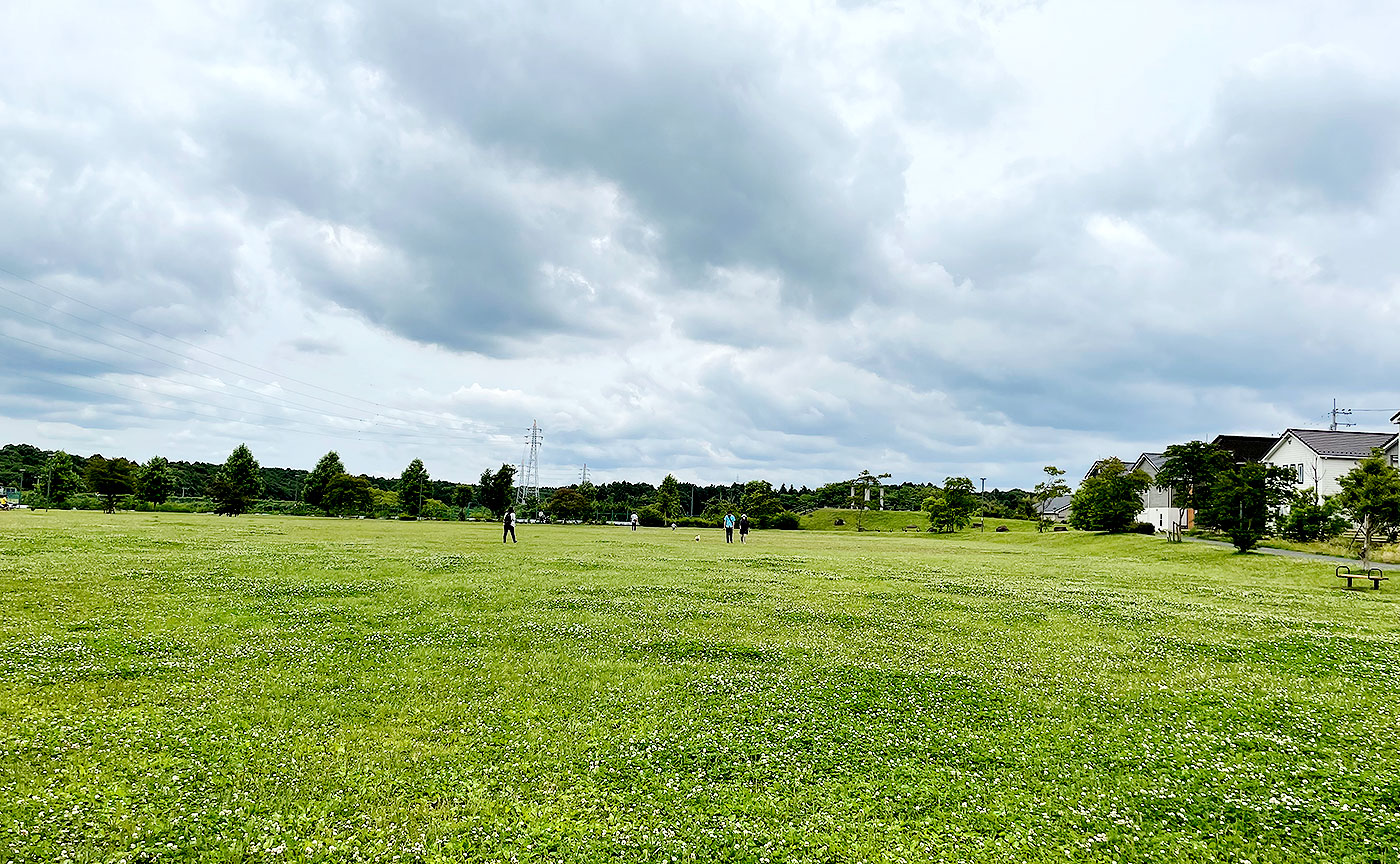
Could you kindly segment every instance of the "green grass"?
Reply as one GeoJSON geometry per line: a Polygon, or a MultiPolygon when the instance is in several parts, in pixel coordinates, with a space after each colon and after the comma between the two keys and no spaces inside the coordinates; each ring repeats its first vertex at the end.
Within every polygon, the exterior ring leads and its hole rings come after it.
{"type": "MultiPolygon", "coordinates": [[[[1313,553],[1344,558],[1359,559],[1361,552],[1361,542],[1350,544],[1346,539],[1306,542],[1292,541],[1280,538],[1266,538],[1260,541],[1261,546],[1313,553]]],[[[1400,563],[1400,545],[1373,542],[1370,551],[1370,560],[1374,562],[1400,563]]]]}
{"type": "Polygon", "coordinates": [[[60,512],[0,514],[0,859],[16,861],[832,861],[1393,861],[1400,844],[1400,607],[1392,591],[1340,591],[1327,566],[1143,537],[1024,531],[952,535],[764,531],[727,546],[720,532],[522,525],[520,545],[502,546],[492,525],[60,512]]]}
{"type": "MultiPolygon", "coordinates": [[[[927,532],[930,524],[928,514],[921,511],[889,511],[869,510],[860,515],[855,510],[831,508],[822,508],[801,517],[801,528],[811,530],[856,532],[858,516],[864,531],[910,533],[927,532]],[[838,518],[846,524],[838,525],[834,523],[838,518]]],[[[1013,532],[1036,532],[1036,525],[1034,521],[1012,519],[987,518],[985,532],[994,532],[997,527],[1004,527],[1013,532]]],[[[981,518],[974,518],[974,525],[982,523],[981,518]]],[[[971,528],[967,531],[978,532],[978,528],[971,528]]]]}

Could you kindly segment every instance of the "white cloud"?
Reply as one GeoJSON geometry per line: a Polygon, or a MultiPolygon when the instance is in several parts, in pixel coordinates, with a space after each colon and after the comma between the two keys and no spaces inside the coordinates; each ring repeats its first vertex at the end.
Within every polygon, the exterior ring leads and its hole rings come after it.
{"type": "Polygon", "coordinates": [[[166,6],[109,12],[76,5],[30,4],[0,38],[0,267],[0,352],[13,441],[213,459],[247,439],[264,464],[308,465],[334,446],[354,470],[394,473],[416,455],[437,475],[470,480],[484,467],[519,458],[522,430],[535,418],[546,428],[546,483],[570,479],[584,460],[596,477],[733,479],[735,474],[809,483],[885,466],[912,480],[966,473],[1026,486],[1047,462],[1074,469],[1101,454],[1307,422],[1334,396],[1400,401],[1394,380],[1400,263],[1391,239],[1400,225],[1400,66],[1388,43],[1400,13],[1382,4],[1344,3],[1319,18],[1307,3],[1065,3],[660,4],[610,11],[469,4],[450,11],[367,2],[288,10],[274,5],[166,6]]]}

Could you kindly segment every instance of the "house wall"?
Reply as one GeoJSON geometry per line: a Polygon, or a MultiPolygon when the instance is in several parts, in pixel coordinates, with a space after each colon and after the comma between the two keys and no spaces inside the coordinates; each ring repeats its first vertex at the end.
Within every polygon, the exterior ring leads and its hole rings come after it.
{"type": "Polygon", "coordinates": [[[1295,484],[1296,488],[1315,489],[1320,496],[1325,497],[1342,491],[1338,479],[1356,467],[1360,460],[1355,458],[1319,456],[1316,452],[1290,434],[1285,436],[1265,459],[1265,463],[1286,467],[1293,466],[1301,475],[1295,484]]]}
{"type": "Polygon", "coordinates": [[[1400,437],[1394,442],[1392,442],[1391,446],[1384,451],[1388,462],[1393,467],[1400,469],[1400,437]]]}
{"type": "MultiPolygon", "coordinates": [[[[1168,532],[1181,518],[1181,511],[1172,505],[1175,499],[1170,489],[1160,489],[1154,485],[1142,493],[1144,508],[1138,517],[1138,521],[1147,522],[1155,526],[1159,532],[1168,532]]],[[[1148,462],[1140,459],[1135,467],[1154,479],[1159,470],[1148,462]]]]}

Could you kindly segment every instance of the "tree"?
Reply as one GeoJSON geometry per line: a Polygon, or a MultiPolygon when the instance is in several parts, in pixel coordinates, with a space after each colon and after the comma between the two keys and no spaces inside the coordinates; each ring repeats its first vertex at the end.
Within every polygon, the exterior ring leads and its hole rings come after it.
{"type": "Polygon", "coordinates": [[[674,475],[668,473],[663,480],[657,492],[655,507],[661,514],[664,521],[669,522],[679,518],[683,513],[679,488],[679,484],[674,475]]]}
{"type": "Polygon", "coordinates": [[[1035,486],[1031,499],[1036,508],[1038,531],[1043,532],[1050,523],[1045,514],[1048,506],[1051,501],[1070,494],[1070,487],[1062,478],[1066,472],[1052,465],[1043,467],[1046,479],[1035,486]]]}
{"type": "Polygon", "coordinates": [[[429,482],[429,475],[420,459],[414,458],[401,475],[397,488],[404,511],[415,518],[420,514],[425,496],[424,491],[429,482]]]}
{"type": "Polygon", "coordinates": [[[1361,528],[1363,543],[1361,560],[1364,568],[1369,568],[1369,555],[1373,538],[1379,533],[1392,527],[1400,526],[1400,473],[1388,465],[1380,450],[1373,450],[1371,455],[1363,460],[1350,472],[1338,479],[1342,490],[1335,498],[1339,507],[1361,528]]]}
{"type": "Polygon", "coordinates": [[[1315,489],[1297,489],[1293,494],[1286,513],[1278,519],[1278,531],[1284,538],[1301,542],[1310,542],[1335,537],[1347,528],[1347,522],[1339,513],[1340,508],[1335,495],[1318,501],[1315,489]]]}
{"type": "Polygon", "coordinates": [[[241,443],[231,453],[210,484],[208,493],[215,502],[218,515],[238,515],[247,512],[262,491],[261,468],[246,445],[241,443]]]}
{"type": "Polygon", "coordinates": [[[496,519],[502,518],[513,499],[513,480],[516,470],[513,465],[504,464],[494,473],[488,469],[482,473],[478,483],[477,498],[480,504],[488,508],[496,519]]]}
{"type": "Polygon", "coordinates": [[[1192,441],[1185,444],[1169,445],[1165,451],[1163,464],[1154,481],[1158,488],[1172,490],[1172,502],[1179,512],[1176,522],[1169,534],[1169,540],[1180,541],[1180,530],[1186,525],[1188,509],[1200,511],[1206,508],[1211,490],[1220,474],[1230,469],[1233,461],[1229,452],[1217,446],[1200,441],[1192,441]]]}
{"type": "Polygon", "coordinates": [[[577,489],[572,487],[563,487],[556,490],[545,506],[545,511],[554,519],[565,521],[587,521],[591,516],[594,504],[577,489]]]}
{"type": "Polygon", "coordinates": [[[1211,487],[1208,498],[1198,516],[1199,522],[1226,532],[1239,552],[1248,552],[1268,532],[1270,523],[1280,506],[1292,493],[1295,476],[1290,469],[1262,463],[1246,463],[1229,467],[1220,473],[1211,487]]]}
{"type": "Polygon", "coordinates": [[[756,480],[746,483],[739,501],[739,511],[743,514],[747,514],[757,528],[770,528],[774,519],[785,510],[782,501],[767,480],[756,480]]]}
{"type": "Polygon", "coordinates": [[[306,504],[331,512],[336,508],[324,504],[324,500],[331,483],[347,473],[345,467],[336,451],[328,451],[318,462],[314,469],[307,475],[302,491],[302,499],[306,504]]]}
{"type": "Polygon", "coordinates": [[[1072,498],[1070,524],[1077,529],[1118,533],[1129,531],[1143,507],[1142,494],[1153,481],[1142,471],[1130,471],[1119,459],[1111,458],[1101,463],[1096,474],[1085,479],[1072,498]]]}
{"type": "Polygon", "coordinates": [[[736,514],[739,510],[739,506],[732,500],[722,496],[709,499],[706,503],[701,514],[702,519],[711,524],[718,525],[723,519],[726,514],[736,514]]]}
{"type": "Polygon", "coordinates": [[[851,508],[856,510],[857,531],[863,530],[863,514],[869,507],[870,502],[877,499],[880,486],[880,480],[891,477],[890,473],[873,474],[868,470],[862,470],[860,474],[849,482],[852,495],[851,508]]]}
{"type": "Polygon", "coordinates": [[[468,509],[472,506],[475,489],[469,484],[458,484],[453,491],[452,500],[452,505],[464,511],[468,509]]]}
{"type": "Polygon", "coordinates": [[[109,460],[95,453],[88,461],[86,471],[88,486],[103,499],[106,513],[114,513],[116,497],[130,494],[134,490],[133,466],[130,461],[120,457],[109,460]]]}
{"type": "Polygon", "coordinates": [[[174,480],[168,460],[159,456],[154,456],[139,468],[136,478],[136,495],[139,500],[158,505],[165,502],[174,488],[174,480]]]}
{"type": "Polygon", "coordinates": [[[929,514],[931,530],[939,532],[953,532],[961,530],[971,524],[973,516],[978,510],[979,502],[975,487],[968,477],[947,477],[943,489],[935,491],[925,498],[921,505],[923,510],[929,514]]]}
{"type": "Polygon", "coordinates": [[[73,463],[72,457],[64,451],[58,450],[45,463],[41,472],[39,488],[47,500],[57,504],[63,504],[67,498],[82,488],[82,481],[73,463]]]}
{"type": "Polygon", "coordinates": [[[352,476],[342,472],[330,480],[321,491],[317,506],[334,515],[347,515],[369,512],[373,506],[373,500],[370,483],[366,478],[352,476]]]}

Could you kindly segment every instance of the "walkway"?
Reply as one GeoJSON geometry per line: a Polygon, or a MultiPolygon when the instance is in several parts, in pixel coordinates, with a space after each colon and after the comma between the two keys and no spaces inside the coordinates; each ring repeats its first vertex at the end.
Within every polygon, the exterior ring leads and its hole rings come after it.
{"type": "MultiPolygon", "coordinates": [[[[1338,557],[1298,551],[1265,547],[1260,546],[1251,551],[1271,555],[1308,560],[1312,560],[1330,563],[1334,565],[1345,564],[1355,569],[1360,567],[1360,559],[1338,557]]],[[[1235,548],[1231,543],[1187,536],[1182,538],[1188,542],[1204,544],[1229,549],[1235,548]]],[[[1370,566],[1384,570],[1395,571],[1400,571],[1400,564],[1377,562],[1373,561],[1370,566]]]]}

